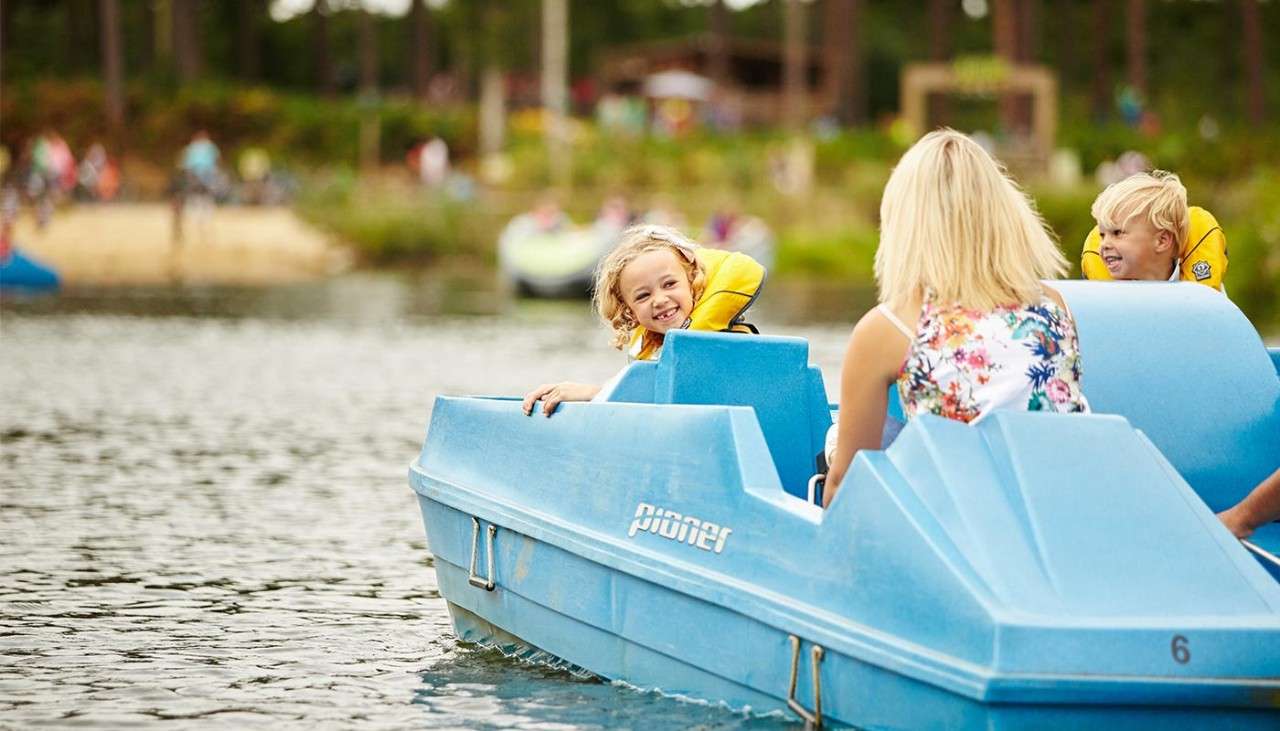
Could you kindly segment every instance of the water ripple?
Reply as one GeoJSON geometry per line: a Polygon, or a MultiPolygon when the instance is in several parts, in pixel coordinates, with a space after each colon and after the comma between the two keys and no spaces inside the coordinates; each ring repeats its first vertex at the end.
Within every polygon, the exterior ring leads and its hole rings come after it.
{"type": "MultiPolygon", "coordinates": [[[[455,643],[404,469],[419,447],[433,398],[440,393],[518,393],[539,382],[562,379],[603,380],[621,364],[580,307],[529,318],[436,318],[411,322],[122,316],[5,311],[0,345],[0,574],[0,727],[143,727],[179,723],[212,727],[522,728],[537,729],[779,727],[779,719],[746,718],[717,707],[683,703],[455,643]]],[[[842,334],[831,328],[814,350],[837,358],[842,334]]]]}

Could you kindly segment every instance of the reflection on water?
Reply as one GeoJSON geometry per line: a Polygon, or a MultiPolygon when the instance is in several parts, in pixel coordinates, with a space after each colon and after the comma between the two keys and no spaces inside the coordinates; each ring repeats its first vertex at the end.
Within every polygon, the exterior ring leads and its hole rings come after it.
{"type": "MultiPolygon", "coordinates": [[[[366,322],[474,315],[540,320],[579,316],[590,325],[590,304],[585,300],[556,300],[516,299],[500,289],[491,272],[471,270],[440,272],[414,270],[394,273],[356,273],[329,280],[268,288],[234,287],[189,287],[79,288],[58,295],[6,300],[6,311],[28,314],[72,314],[76,313],[307,320],[323,319],[366,322]]],[[[871,287],[853,287],[832,282],[769,281],[748,319],[769,325],[798,326],[817,323],[849,327],[857,316],[874,305],[875,293],[871,287]]]]}
{"type": "MultiPolygon", "coordinates": [[[[775,728],[786,724],[778,718],[748,719],[723,709],[668,699],[455,645],[405,471],[420,442],[436,394],[515,394],[549,379],[602,380],[623,364],[582,303],[516,303],[502,297],[483,276],[352,275],[325,283],[259,290],[198,289],[83,292],[0,304],[0,726],[128,726],[187,720],[233,728],[252,725],[504,728],[775,728]]],[[[865,294],[830,292],[817,299],[848,314],[827,324],[798,325],[796,313],[816,304],[772,286],[757,319],[766,331],[806,335],[831,387],[845,338],[865,294]]]]}

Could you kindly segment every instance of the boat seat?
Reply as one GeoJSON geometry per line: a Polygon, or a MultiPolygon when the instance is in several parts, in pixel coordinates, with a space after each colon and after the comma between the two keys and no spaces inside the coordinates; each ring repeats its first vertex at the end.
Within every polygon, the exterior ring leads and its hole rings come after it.
{"type": "Polygon", "coordinates": [[[806,497],[808,481],[815,471],[815,459],[822,451],[827,429],[832,423],[820,370],[808,363],[808,342],[801,338],[758,335],[747,337],[734,334],[681,330],[668,333],[658,362],[635,362],[602,400],[662,404],[748,405],[754,409],[784,489],[795,496],[806,497]]]}
{"type": "MultiPolygon", "coordinates": [[[[1280,360],[1267,350],[1253,325],[1226,296],[1196,283],[1122,282],[1054,282],[1075,315],[1081,343],[1084,391],[1094,412],[1120,414],[1148,437],[1211,509],[1218,512],[1238,502],[1260,481],[1280,466],[1280,360]]],[[[1074,459],[1088,459],[1090,455],[1078,454],[1074,459]]]]}

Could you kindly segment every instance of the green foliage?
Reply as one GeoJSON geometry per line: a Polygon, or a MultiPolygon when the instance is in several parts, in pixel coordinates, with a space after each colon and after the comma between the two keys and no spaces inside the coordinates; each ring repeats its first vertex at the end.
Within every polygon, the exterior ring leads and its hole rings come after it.
{"type": "Polygon", "coordinates": [[[1218,219],[1226,234],[1230,257],[1225,285],[1229,296],[1261,330],[1268,326],[1280,329],[1280,168],[1258,170],[1241,184],[1215,191],[1206,204],[1218,219]]]}
{"type": "MultiPolygon", "coordinates": [[[[230,160],[242,146],[264,146],[274,159],[309,166],[353,164],[357,156],[358,129],[365,114],[378,116],[384,162],[396,162],[413,143],[435,134],[444,138],[455,155],[468,155],[475,149],[475,112],[468,107],[430,108],[403,98],[388,98],[367,106],[351,98],[327,100],[313,96],[281,93],[267,88],[208,83],[184,87],[175,91],[139,83],[128,88],[129,135],[119,145],[132,154],[166,167],[197,129],[207,129],[230,160]]],[[[40,81],[7,86],[0,102],[0,141],[15,152],[45,126],[57,127],[75,151],[102,137],[102,85],[91,81],[62,82],[40,81]]]]}
{"type": "Polygon", "coordinates": [[[484,261],[490,259],[499,224],[447,197],[400,184],[384,182],[379,184],[360,183],[346,170],[308,181],[294,208],[310,222],[334,233],[354,248],[365,262],[371,264],[427,263],[447,257],[461,257],[484,261]]]}
{"type": "Polygon", "coordinates": [[[878,243],[878,233],[872,229],[816,230],[805,227],[797,227],[784,232],[779,241],[774,272],[780,276],[802,276],[870,283],[873,279],[874,254],[878,243]]]}

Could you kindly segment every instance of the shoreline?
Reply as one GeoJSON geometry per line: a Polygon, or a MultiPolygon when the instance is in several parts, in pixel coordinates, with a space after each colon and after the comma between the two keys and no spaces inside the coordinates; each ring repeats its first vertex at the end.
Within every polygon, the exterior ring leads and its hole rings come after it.
{"type": "Polygon", "coordinates": [[[276,284],[303,281],[333,275],[350,267],[353,257],[350,251],[299,218],[287,207],[226,206],[185,212],[181,239],[176,242],[171,207],[163,203],[116,203],[107,204],[80,204],[58,210],[44,230],[37,230],[33,216],[22,214],[13,231],[14,245],[57,271],[63,287],[176,284],[276,284]]]}

